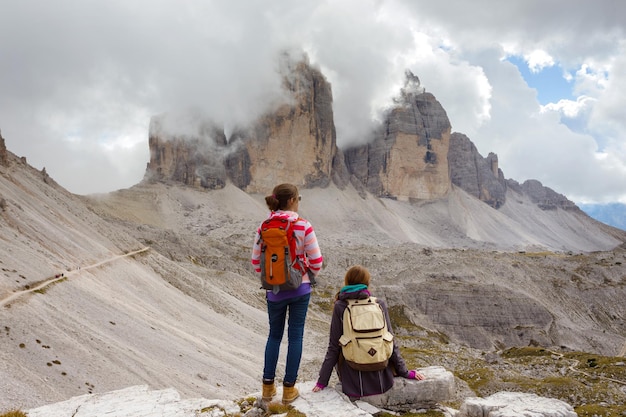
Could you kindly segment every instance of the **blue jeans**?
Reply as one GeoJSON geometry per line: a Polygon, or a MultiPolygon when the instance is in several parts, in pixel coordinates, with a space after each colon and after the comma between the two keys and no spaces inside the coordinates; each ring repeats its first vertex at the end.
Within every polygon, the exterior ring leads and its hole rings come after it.
{"type": "Polygon", "coordinates": [[[267,301],[270,330],[265,350],[265,362],[263,376],[263,380],[273,380],[275,376],[281,342],[283,336],[287,312],[289,316],[288,321],[288,347],[285,372],[284,383],[295,383],[297,376],[302,354],[304,327],[311,293],[277,302],[267,301]]]}

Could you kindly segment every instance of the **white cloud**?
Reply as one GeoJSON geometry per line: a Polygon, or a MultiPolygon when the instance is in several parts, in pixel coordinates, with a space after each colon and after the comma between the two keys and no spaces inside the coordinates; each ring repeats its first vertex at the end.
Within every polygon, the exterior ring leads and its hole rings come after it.
{"type": "Polygon", "coordinates": [[[623,143],[626,143],[626,108],[625,104],[626,84],[626,40],[623,40],[620,44],[615,57],[611,59],[610,64],[606,66],[605,71],[606,76],[601,78],[601,84],[604,88],[599,91],[598,98],[598,103],[591,119],[590,124],[592,129],[601,129],[604,127],[611,131],[610,136],[623,143]]]}
{"type": "Polygon", "coordinates": [[[549,103],[546,105],[541,107],[541,112],[555,111],[561,113],[566,117],[571,118],[577,118],[581,113],[585,113],[597,100],[587,96],[580,96],[575,100],[561,99],[556,103],[549,103]]]}
{"type": "Polygon", "coordinates": [[[528,54],[524,57],[528,64],[529,68],[532,72],[537,73],[543,69],[555,65],[554,59],[546,52],[542,50],[535,50],[528,54]]]}

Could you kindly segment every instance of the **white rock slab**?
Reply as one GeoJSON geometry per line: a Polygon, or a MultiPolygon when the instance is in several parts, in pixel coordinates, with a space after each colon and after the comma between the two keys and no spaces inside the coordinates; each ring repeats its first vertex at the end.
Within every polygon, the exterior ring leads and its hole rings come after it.
{"type": "MultiPolygon", "coordinates": [[[[200,399],[182,399],[177,391],[171,388],[162,390],[152,390],[145,386],[134,386],[119,390],[101,394],[90,394],[74,397],[65,401],[40,407],[28,411],[28,417],[146,417],[150,416],[169,417],[196,417],[200,410],[208,408],[221,409],[228,413],[236,413],[240,412],[239,406],[231,401],[200,399]]],[[[213,413],[202,413],[203,416],[212,417],[213,413]]],[[[223,411],[215,415],[223,415],[223,411]]]]}
{"type": "Polygon", "coordinates": [[[459,410],[457,417],[565,417],[576,417],[577,415],[571,405],[560,400],[551,398],[541,397],[535,394],[511,392],[500,392],[485,398],[474,397],[466,399],[459,410]]]}

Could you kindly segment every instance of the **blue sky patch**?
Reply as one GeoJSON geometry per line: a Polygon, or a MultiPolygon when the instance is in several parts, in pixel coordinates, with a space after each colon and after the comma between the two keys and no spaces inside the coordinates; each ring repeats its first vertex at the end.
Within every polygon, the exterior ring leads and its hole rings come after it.
{"type": "Polygon", "coordinates": [[[562,99],[568,99],[573,100],[572,89],[572,83],[567,81],[563,76],[563,70],[558,64],[551,67],[545,67],[540,72],[536,73],[531,72],[525,60],[519,56],[510,56],[506,59],[517,67],[528,86],[536,90],[539,103],[543,105],[550,103],[555,103],[562,99]]]}

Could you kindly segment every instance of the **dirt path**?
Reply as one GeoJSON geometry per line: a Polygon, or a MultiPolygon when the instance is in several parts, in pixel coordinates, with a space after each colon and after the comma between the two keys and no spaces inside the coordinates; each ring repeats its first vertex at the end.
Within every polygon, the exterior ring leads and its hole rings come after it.
{"type": "Polygon", "coordinates": [[[102,265],[116,260],[121,258],[130,256],[150,250],[150,247],[144,247],[144,248],[131,252],[113,257],[88,266],[83,267],[65,272],[62,276],[51,278],[39,284],[35,287],[13,293],[0,301],[0,307],[3,307],[9,304],[21,296],[44,288],[53,283],[67,278],[72,275],[79,273],[81,271],[96,268],[102,265]]]}

